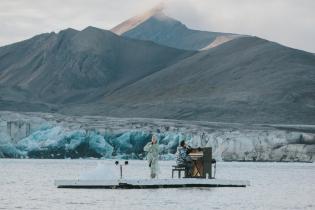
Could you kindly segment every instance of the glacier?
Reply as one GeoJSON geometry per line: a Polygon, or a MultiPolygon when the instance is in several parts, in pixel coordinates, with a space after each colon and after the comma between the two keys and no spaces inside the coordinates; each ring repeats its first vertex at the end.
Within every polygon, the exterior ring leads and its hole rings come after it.
{"type": "Polygon", "coordinates": [[[143,149],[144,145],[149,142],[153,134],[157,136],[160,146],[160,157],[165,160],[174,159],[177,146],[181,140],[185,140],[193,147],[213,147],[213,157],[220,161],[276,161],[313,162],[315,158],[315,126],[309,125],[249,125],[234,123],[225,123],[153,119],[137,118],[113,118],[98,116],[68,116],[59,114],[43,113],[32,113],[0,112],[0,158],[97,158],[142,159],[146,158],[143,149]]]}

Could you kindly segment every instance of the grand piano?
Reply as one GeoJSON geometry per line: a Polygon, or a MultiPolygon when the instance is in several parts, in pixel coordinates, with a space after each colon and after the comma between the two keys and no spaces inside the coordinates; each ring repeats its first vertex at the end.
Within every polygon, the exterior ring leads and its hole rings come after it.
{"type": "Polygon", "coordinates": [[[191,178],[214,178],[214,176],[212,174],[212,166],[213,162],[215,165],[215,160],[212,159],[212,148],[210,147],[207,147],[203,148],[191,148],[190,151],[189,155],[192,159],[193,163],[192,174],[191,178]]]}

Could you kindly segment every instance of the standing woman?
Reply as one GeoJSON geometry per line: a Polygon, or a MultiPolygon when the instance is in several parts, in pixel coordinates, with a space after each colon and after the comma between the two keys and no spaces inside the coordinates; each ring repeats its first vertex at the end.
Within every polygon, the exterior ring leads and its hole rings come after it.
{"type": "Polygon", "coordinates": [[[147,152],[147,157],[150,169],[151,169],[151,178],[156,178],[159,168],[158,162],[159,154],[159,145],[158,145],[156,136],[153,135],[151,141],[144,147],[144,151],[147,152]]]}

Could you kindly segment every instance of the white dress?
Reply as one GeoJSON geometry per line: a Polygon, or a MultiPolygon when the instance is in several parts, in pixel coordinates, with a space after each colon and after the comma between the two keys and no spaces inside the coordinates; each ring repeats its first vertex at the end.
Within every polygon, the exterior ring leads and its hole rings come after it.
{"type": "Polygon", "coordinates": [[[157,144],[153,144],[150,142],[144,147],[144,151],[148,152],[147,157],[148,163],[151,170],[151,178],[155,178],[156,176],[159,172],[159,166],[158,162],[159,154],[159,145],[157,144]]]}

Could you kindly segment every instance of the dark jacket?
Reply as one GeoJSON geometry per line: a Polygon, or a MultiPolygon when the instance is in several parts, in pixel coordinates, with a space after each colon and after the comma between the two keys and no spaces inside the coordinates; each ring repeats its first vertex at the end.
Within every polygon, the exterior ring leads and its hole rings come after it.
{"type": "Polygon", "coordinates": [[[184,165],[188,162],[191,162],[192,161],[190,156],[188,155],[190,151],[190,149],[185,147],[181,147],[181,146],[177,148],[177,156],[176,163],[179,165],[184,165]]]}

